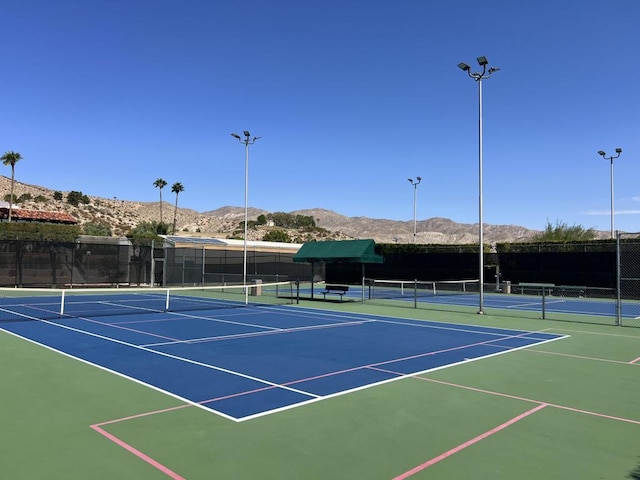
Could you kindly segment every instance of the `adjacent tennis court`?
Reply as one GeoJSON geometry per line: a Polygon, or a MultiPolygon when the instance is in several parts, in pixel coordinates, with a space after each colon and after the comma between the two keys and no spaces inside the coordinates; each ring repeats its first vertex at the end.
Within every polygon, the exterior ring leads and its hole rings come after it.
{"type": "Polygon", "coordinates": [[[10,432],[3,444],[8,478],[350,478],[458,478],[472,474],[486,478],[556,478],[623,478],[637,466],[640,449],[640,337],[636,331],[595,325],[561,326],[548,322],[440,311],[413,311],[358,302],[311,302],[298,300],[291,286],[280,283],[237,289],[147,289],[69,292],[5,291],[0,303],[0,341],[5,360],[0,368],[6,389],[5,430],[10,432]],[[29,462],[23,449],[27,448],[43,461],[29,462]]]}
{"type": "MultiPolygon", "coordinates": [[[[485,284],[483,305],[487,308],[501,311],[532,312],[538,315],[561,314],[581,315],[597,323],[604,322],[615,323],[617,312],[614,291],[603,292],[585,287],[569,286],[553,286],[545,287],[540,284],[530,284],[516,285],[507,293],[501,291],[497,288],[493,289],[490,284],[485,284]]],[[[362,287],[351,288],[347,297],[354,300],[362,299],[381,305],[388,305],[424,307],[435,306],[455,306],[470,307],[478,305],[479,280],[433,281],[381,280],[367,279],[363,294],[362,287]]],[[[624,322],[631,326],[638,326],[636,321],[640,316],[640,302],[634,300],[622,303],[620,314],[621,318],[633,320],[624,322]]]]}

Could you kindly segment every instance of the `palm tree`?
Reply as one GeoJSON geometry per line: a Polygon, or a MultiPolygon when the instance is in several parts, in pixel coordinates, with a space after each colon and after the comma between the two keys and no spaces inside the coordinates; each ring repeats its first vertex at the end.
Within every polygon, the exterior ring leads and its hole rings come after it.
{"type": "Polygon", "coordinates": [[[160,196],[160,221],[161,225],[163,223],[162,206],[162,188],[164,188],[167,184],[167,183],[164,179],[160,178],[158,178],[154,183],[153,185],[157,188],[159,188],[160,196]]]}
{"type": "Polygon", "coordinates": [[[184,191],[184,187],[183,186],[180,182],[175,182],[172,186],[171,192],[176,194],[175,207],[174,213],[173,228],[173,234],[175,234],[176,230],[176,221],[178,205],[178,199],[179,193],[183,192],[184,191]]]}
{"type": "Polygon", "coordinates": [[[14,182],[15,164],[23,158],[20,153],[9,151],[3,155],[0,159],[5,166],[11,166],[11,182],[10,201],[9,210],[8,221],[11,221],[12,217],[12,208],[14,200],[14,182]]]}

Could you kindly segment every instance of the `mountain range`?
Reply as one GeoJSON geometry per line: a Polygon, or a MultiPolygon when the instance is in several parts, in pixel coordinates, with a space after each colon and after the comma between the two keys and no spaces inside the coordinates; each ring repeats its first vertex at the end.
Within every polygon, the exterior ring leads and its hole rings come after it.
{"type": "MultiPolygon", "coordinates": [[[[160,202],[144,202],[96,197],[86,194],[89,203],[81,203],[76,206],[69,204],[66,200],[68,192],[60,192],[63,199],[54,199],[55,191],[45,187],[14,181],[14,196],[21,200],[13,207],[32,210],[64,212],[70,214],[81,223],[100,223],[110,225],[113,235],[125,235],[133,227],[143,221],[159,221],[161,214],[160,202]]],[[[414,243],[413,232],[414,222],[362,217],[348,217],[327,209],[316,208],[286,212],[295,215],[310,216],[314,218],[317,226],[329,232],[322,237],[326,239],[358,239],[371,238],[380,243],[414,243]]],[[[244,220],[244,207],[227,206],[203,212],[178,207],[177,212],[173,204],[162,202],[162,220],[172,225],[175,212],[177,234],[229,238],[244,220]]],[[[415,242],[423,244],[468,244],[478,242],[478,224],[457,223],[450,219],[438,217],[417,221],[415,242]]],[[[486,243],[527,241],[540,232],[515,225],[484,225],[484,239],[486,243]]],[[[275,213],[252,207],[248,211],[249,220],[255,220],[261,214],[275,213]]],[[[8,194],[11,182],[9,178],[0,175],[0,189],[8,194]]],[[[265,230],[254,230],[248,237],[253,240],[260,240],[265,230]]]]}

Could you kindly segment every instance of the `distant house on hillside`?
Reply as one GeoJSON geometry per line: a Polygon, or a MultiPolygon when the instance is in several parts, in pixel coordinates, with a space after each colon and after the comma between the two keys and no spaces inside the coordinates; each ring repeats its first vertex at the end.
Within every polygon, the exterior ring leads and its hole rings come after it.
{"type": "MultiPolygon", "coordinates": [[[[11,213],[12,215],[12,221],[19,222],[29,222],[50,223],[59,224],[74,225],[78,223],[76,219],[67,213],[30,210],[15,208],[13,208],[11,213]]],[[[8,221],[9,213],[9,204],[6,202],[0,202],[0,222],[4,222],[8,221]]]]}

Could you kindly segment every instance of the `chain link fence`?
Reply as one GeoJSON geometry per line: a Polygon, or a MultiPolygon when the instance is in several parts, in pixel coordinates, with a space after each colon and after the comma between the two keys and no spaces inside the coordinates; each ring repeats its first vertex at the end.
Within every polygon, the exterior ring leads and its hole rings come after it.
{"type": "Polygon", "coordinates": [[[617,263],[617,275],[618,279],[617,292],[617,324],[623,326],[636,327],[640,327],[640,233],[618,233],[617,238],[617,250],[618,254],[617,263]]]}
{"type": "MultiPolygon", "coordinates": [[[[169,286],[188,286],[209,285],[242,284],[245,276],[245,255],[243,250],[217,250],[194,247],[165,248],[163,284],[169,286]]],[[[246,279],[248,284],[258,280],[265,282],[273,282],[295,280],[307,280],[311,274],[311,265],[293,262],[293,254],[281,252],[262,252],[257,250],[249,249],[246,254],[246,279]]]]}
{"type": "Polygon", "coordinates": [[[152,241],[132,243],[126,240],[100,238],[99,240],[85,239],[81,242],[67,243],[27,241],[0,241],[0,285],[7,287],[35,287],[72,288],[78,286],[132,286],[150,283],[152,267],[152,252],[155,246],[152,241]]]}
{"type": "MultiPolygon", "coordinates": [[[[310,264],[293,262],[293,254],[288,252],[270,252],[252,248],[245,252],[237,249],[209,249],[202,247],[166,247],[155,241],[132,241],[125,238],[85,237],[72,243],[21,241],[0,241],[0,287],[46,287],[71,288],[75,287],[156,285],[183,286],[242,284],[246,275],[247,283],[298,280],[308,280],[314,273],[310,264]]],[[[610,264],[611,278],[615,278],[615,285],[598,287],[579,283],[581,271],[576,271],[576,281],[557,282],[546,293],[547,298],[535,299],[534,311],[542,312],[543,317],[567,321],[595,323],[640,328],[640,233],[618,233],[610,260],[604,263],[600,257],[599,268],[604,271],[603,263],[610,264]],[[558,304],[573,299],[577,301],[575,315],[554,312],[554,303],[558,304]]],[[[485,293],[509,294],[525,299],[527,295],[540,297],[540,284],[528,284],[521,282],[501,282],[496,276],[496,284],[485,283],[485,293]]],[[[585,270],[590,267],[586,251],[580,269],[585,270]]],[[[540,277],[544,278],[545,269],[541,269],[540,277]]],[[[517,309],[505,310],[513,313],[517,309]]]]}
{"type": "MultiPolygon", "coordinates": [[[[203,248],[182,248],[164,247],[160,241],[147,240],[133,242],[127,239],[97,237],[82,239],[73,243],[55,243],[28,241],[0,241],[0,287],[47,287],[56,288],[138,286],[144,285],[169,286],[189,286],[235,284],[242,284],[245,276],[244,261],[244,251],[207,249],[203,248]]],[[[292,262],[293,254],[284,252],[262,252],[258,249],[246,251],[246,278],[248,283],[258,280],[268,282],[309,279],[311,274],[311,265],[292,262]]]]}

